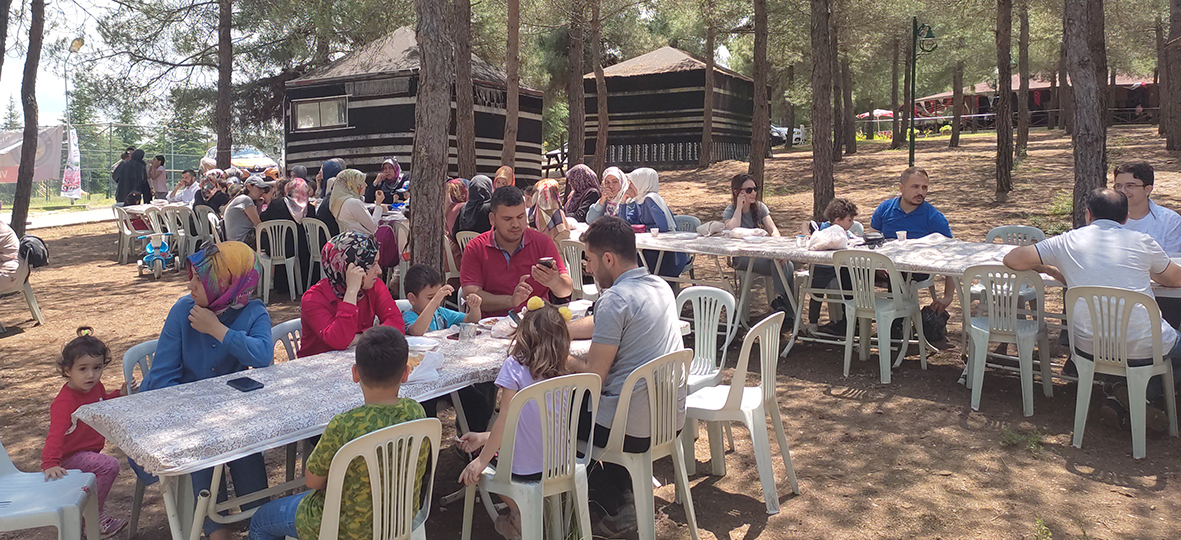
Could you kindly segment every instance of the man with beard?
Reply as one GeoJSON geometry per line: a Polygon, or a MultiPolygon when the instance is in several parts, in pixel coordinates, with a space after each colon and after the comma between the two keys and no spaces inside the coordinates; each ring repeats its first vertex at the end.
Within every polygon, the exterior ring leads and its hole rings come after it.
{"type": "MultiPolygon", "coordinates": [[[[899,231],[903,231],[908,239],[918,239],[933,233],[938,233],[952,239],[952,235],[947,218],[926,200],[929,187],[929,177],[927,171],[919,167],[910,167],[902,172],[900,179],[900,196],[882,202],[873,213],[870,224],[873,229],[879,231],[886,238],[897,239],[899,231]]],[[[944,297],[936,298],[932,285],[932,305],[937,312],[946,309],[954,299],[955,287],[953,278],[947,277],[945,281],[944,297]]],[[[916,281],[925,281],[929,276],[922,274],[916,274],[911,277],[916,281]]]]}

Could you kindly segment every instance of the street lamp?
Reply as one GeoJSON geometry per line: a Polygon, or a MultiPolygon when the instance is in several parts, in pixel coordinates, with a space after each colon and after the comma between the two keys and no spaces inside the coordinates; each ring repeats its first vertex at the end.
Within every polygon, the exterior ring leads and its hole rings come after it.
{"type": "Polygon", "coordinates": [[[69,74],[68,69],[68,61],[71,54],[76,53],[81,49],[84,44],[84,37],[76,37],[71,43],[69,47],[68,52],[63,62],[63,79],[65,90],[65,100],[67,120],[67,130],[71,123],[69,104],[68,83],[69,74]]]}
{"type": "Polygon", "coordinates": [[[911,82],[908,117],[909,121],[909,166],[915,166],[915,139],[914,124],[915,94],[917,86],[917,60],[920,50],[924,53],[930,53],[937,49],[938,45],[931,27],[926,24],[919,25],[916,17],[912,17],[912,35],[911,82]]]}

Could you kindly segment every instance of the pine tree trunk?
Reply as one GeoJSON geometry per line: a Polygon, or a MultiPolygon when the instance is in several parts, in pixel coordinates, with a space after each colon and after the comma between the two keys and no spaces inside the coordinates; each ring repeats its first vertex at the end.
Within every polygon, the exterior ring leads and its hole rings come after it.
{"type": "Polygon", "coordinates": [[[708,168],[712,162],[712,121],[714,100],[716,31],[712,18],[713,8],[713,0],[707,0],[706,8],[707,14],[706,25],[705,78],[703,94],[703,127],[698,164],[698,168],[708,168]]]}
{"type": "MultiPolygon", "coordinates": [[[[785,119],[785,124],[788,129],[788,133],[786,146],[790,148],[794,145],[794,132],[796,121],[796,107],[792,101],[786,97],[787,93],[785,91],[785,106],[786,110],[785,119]]],[[[795,81],[794,64],[790,64],[787,69],[787,90],[793,89],[795,81]]]]}
{"type": "Polygon", "coordinates": [[[843,100],[843,113],[844,117],[843,126],[843,131],[845,138],[846,155],[852,155],[857,153],[857,142],[856,115],[853,103],[853,95],[851,69],[850,62],[847,56],[842,59],[841,65],[841,69],[843,100]]]}
{"type": "Polygon", "coordinates": [[[7,50],[7,39],[10,8],[11,10],[12,0],[0,0],[0,73],[2,71],[5,55],[1,52],[7,50]]]}
{"type": "Polygon", "coordinates": [[[476,146],[475,139],[474,92],[471,69],[471,0],[455,0],[456,14],[454,21],[456,36],[456,92],[456,125],[458,174],[462,178],[470,179],[477,174],[476,146]]]}
{"type": "Polygon", "coordinates": [[[968,104],[969,102],[969,113],[971,116],[969,124],[971,133],[975,135],[978,131],[979,98],[979,96],[975,93],[975,89],[973,85],[973,92],[969,97],[968,104]]]}
{"type": "Polygon", "coordinates": [[[953,117],[951,135],[949,144],[949,148],[955,148],[959,147],[960,141],[960,135],[962,120],[962,110],[964,106],[963,84],[964,70],[964,62],[962,59],[957,61],[953,74],[953,117]]]}
{"type": "Polygon", "coordinates": [[[599,176],[606,169],[608,136],[609,132],[609,118],[608,97],[604,69],[602,64],[600,7],[602,0],[593,0],[591,28],[592,32],[592,61],[594,65],[596,88],[597,119],[595,152],[593,168],[599,176]]]}
{"type": "Polygon", "coordinates": [[[1011,172],[1013,167],[1013,118],[1011,106],[1012,92],[1011,83],[1011,28],[1012,5],[1011,0],[998,0],[996,45],[997,55],[998,83],[996,113],[997,144],[996,167],[996,192],[998,201],[1004,201],[1012,188],[1011,172]]]}
{"type": "Polygon", "coordinates": [[[811,16],[810,28],[812,56],[812,74],[811,81],[813,96],[811,113],[813,128],[812,142],[813,150],[812,170],[813,184],[813,220],[823,220],[823,213],[828,204],[834,197],[834,187],[832,157],[832,119],[831,100],[832,88],[831,55],[835,52],[829,49],[830,43],[829,35],[831,11],[830,0],[810,0],[811,16]]]}
{"type": "Polygon", "coordinates": [[[768,25],[767,0],[754,0],[754,44],[753,48],[754,62],[754,112],[752,122],[752,134],[750,162],[748,172],[760,186],[765,186],[764,170],[766,157],[769,151],[770,119],[768,86],[769,78],[769,64],[767,55],[768,37],[768,25]]]}
{"type": "MultiPolygon", "coordinates": [[[[1166,122],[1166,148],[1171,151],[1181,149],[1181,51],[1175,46],[1166,48],[1166,62],[1165,77],[1168,87],[1163,99],[1168,99],[1169,103],[1167,107],[1168,115],[1166,122]]],[[[1167,42],[1171,42],[1181,38],[1181,0],[1170,0],[1170,23],[1167,42]]]]}
{"type": "Polygon", "coordinates": [[[448,169],[448,139],[453,59],[453,50],[448,25],[446,0],[415,0],[417,11],[416,35],[421,59],[415,109],[415,131],[411,173],[411,197],[414,202],[414,211],[410,216],[412,260],[414,264],[425,264],[435,268],[442,268],[444,230],[443,217],[445,213],[444,190],[448,169]]]}
{"type": "Polygon", "coordinates": [[[216,161],[218,168],[225,170],[230,167],[232,141],[231,137],[232,115],[232,84],[233,64],[232,21],[232,0],[218,0],[219,12],[218,37],[218,81],[215,108],[215,129],[217,138],[216,149],[216,161]]]}
{"type": "Polygon", "coordinates": [[[1104,4],[1103,0],[1087,0],[1086,10],[1087,26],[1088,24],[1086,38],[1096,73],[1096,79],[1098,83],[1100,104],[1103,111],[1104,126],[1108,125],[1107,116],[1108,111],[1112,104],[1109,98],[1107,85],[1108,67],[1104,30],[1105,26],[1104,4]]]}
{"type": "Polygon", "coordinates": [[[892,113],[891,126],[892,139],[889,148],[894,149],[900,148],[901,144],[900,137],[900,125],[899,112],[900,108],[899,95],[899,89],[900,41],[898,37],[893,38],[893,47],[891,83],[891,109],[892,113]]]}
{"type": "Polygon", "coordinates": [[[845,127],[844,123],[842,79],[840,74],[839,45],[839,25],[833,17],[830,38],[831,55],[830,59],[830,69],[832,85],[833,109],[832,119],[833,131],[832,135],[833,143],[832,162],[841,162],[843,158],[845,137],[844,133],[845,127]]]}
{"type": "Polygon", "coordinates": [[[506,63],[506,110],[501,163],[514,168],[518,133],[519,107],[519,93],[520,79],[519,74],[520,58],[519,54],[520,46],[519,32],[520,28],[520,0],[507,0],[506,63]]]}
{"type": "Polygon", "coordinates": [[[1089,11],[1087,7],[1089,0],[1067,0],[1065,16],[1067,29],[1065,40],[1067,46],[1070,77],[1074,91],[1075,110],[1074,161],[1074,227],[1085,226],[1084,198],[1091,189],[1105,185],[1106,181],[1102,155],[1105,145],[1105,133],[1103,108],[1093,51],[1089,46],[1088,34],[1093,28],[1088,22],[1089,11]]]}
{"type": "Polygon", "coordinates": [[[1017,96],[1018,104],[1018,119],[1016,145],[1017,156],[1022,159],[1027,155],[1027,150],[1031,120],[1029,104],[1030,69],[1029,62],[1029,10],[1027,1],[1022,1],[1019,13],[1019,54],[1018,58],[1019,80],[1019,90],[1017,96]]]}
{"type": "Polygon", "coordinates": [[[10,224],[18,237],[25,236],[38,143],[38,106],[36,98],[36,80],[44,36],[45,6],[44,0],[30,0],[29,11],[30,21],[26,56],[21,88],[21,98],[24,116],[23,139],[10,224]]]}
{"type": "Polygon", "coordinates": [[[1163,20],[1158,16],[1155,22],[1157,72],[1158,74],[1156,87],[1158,95],[1158,110],[1155,116],[1158,127],[1158,136],[1164,137],[1167,130],[1168,120],[1167,108],[1169,101],[1167,97],[1168,63],[1166,57],[1163,20]]]}
{"type": "Polygon", "coordinates": [[[585,103],[583,75],[585,7],[582,0],[571,0],[570,8],[569,41],[569,80],[567,89],[569,124],[569,138],[568,167],[584,163],[585,159],[585,103]]]}
{"type": "Polygon", "coordinates": [[[1058,114],[1057,110],[1060,105],[1060,100],[1057,82],[1058,77],[1056,72],[1051,72],[1050,77],[1050,97],[1048,102],[1047,119],[1047,130],[1052,132],[1056,127],[1058,114]]]}

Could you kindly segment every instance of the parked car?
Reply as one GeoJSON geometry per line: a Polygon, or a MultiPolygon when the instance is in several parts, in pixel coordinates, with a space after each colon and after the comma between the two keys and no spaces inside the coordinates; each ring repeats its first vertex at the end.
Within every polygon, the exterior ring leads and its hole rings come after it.
{"type": "Polygon", "coordinates": [[[771,125],[771,143],[772,147],[787,144],[789,135],[793,145],[802,145],[805,141],[804,133],[802,127],[788,128],[771,125]]]}
{"type": "MultiPolygon", "coordinates": [[[[245,145],[231,147],[231,165],[250,174],[262,174],[269,168],[278,166],[277,162],[253,146],[245,145]]],[[[217,147],[211,147],[200,161],[201,174],[216,167],[216,159],[217,147]]]]}

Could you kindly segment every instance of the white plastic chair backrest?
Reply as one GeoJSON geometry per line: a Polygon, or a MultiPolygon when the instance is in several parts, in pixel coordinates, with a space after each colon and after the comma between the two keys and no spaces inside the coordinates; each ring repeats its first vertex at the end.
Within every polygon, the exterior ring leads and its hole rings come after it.
{"type": "MultiPolygon", "coordinates": [[[[1151,333],[1153,366],[1158,367],[1163,364],[1160,309],[1154,298],[1139,292],[1110,287],[1094,286],[1080,286],[1067,289],[1065,304],[1069,320],[1074,321],[1080,309],[1085,310],[1090,316],[1092,331],[1092,353],[1095,363],[1122,368],[1127,366],[1128,357],[1128,337],[1129,323],[1136,306],[1142,306],[1147,311],[1148,323],[1151,333]]],[[[1070,336],[1071,352],[1076,350],[1076,331],[1072,330],[1070,336]]]]}
{"type": "Polygon", "coordinates": [[[207,219],[210,229],[210,235],[215,243],[221,243],[222,239],[220,229],[220,219],[216,214],[211,212],[212,213],[207,214],[207,219]]]}
{"type": "Polygon", "coordinates": [[[201,237],[202,232],[199,223],[194,218],[194,214],[193,210],[186,206],[174,207],[177,220],[181,228],[188,237],[193,238],[201,237]]]}
{"type": "Polygon", "coordinates": [[[416,525],[421,525],[429,515],[434,474],[437,467],[441,433],[441,422],[435,418],[424,418],[387,427],[364,435],[346,443],[336,453],[330,465],[325,493],[323,516],[319,536],[323,540],[336,540],[338,536],[342,490],[349,465],[355,458],[362,457],[368,473],[373,511],[373,538],[385,540],[408,539],[416,525]],[[418,469],[418,457],[423,444],[429,444],[430,460],[430,473],[422,480],[422,489],[425,493],[424,503],[416,515],[413,510],[416,503],[414,492],[416,479],[423,476],[423,471],[418,469]]]}
{"type": "Polygon", "coordinates": [[[203,237],[212,237],[212,231],[208,228],[210,225],[209,215],[214,214],[214,212],[211,207],[204,205],[197,205],[193,207],[193,212],[195,217],[194,221],[199,230],[197,233],[203,237]]]}
{"type": "MultiPolygon", "coordinates": [[[[595,415],[601,392],[601,380],[597,374],[572,374],[540,381],[517,392],[508,405],[504,434],[516,434],[519,421],[540,422],[542,447],[542,465],[540,482],[544,485],[548,481],[569,478],[574,475],[577,464],[588,465],[590,457],[588,452],[581,458],[577,458],[579,423],[584,399],[590,399],[591,419],[595,415]],[[525,406],[531,402],[537,410],[526,412],[525,406]]],[[[510,479],[515,450],[516,435],[503,436],[499,452],[495,480],[506,481],[510,479]]],[[[594,444],[592,440],[587,442],[588,446],[594,444]]]]}
{"type": "Polygon", "coordinates": [[[446,265],[446,267],[452,270],[447,274],[458,276],[459,272],[451,246],[451,239],[444,233],[442,245],[442,249],[446,265]]]}
{"type": "Polygon", "coordinates": [[[842,272],[837,272],[838,279],[842,288],[852,290],[852,303],[858,311],[874,312],[878,298],[888,298],[901,299],[907,296],[909,288],[905,283],[893,262],[883,254],[862,250],[838,250],[833,255],[833,266],[838,269],[847,268],[851,284],[844,284],[842,272]],[[875,289],[875,280],[878,270],[887,271],[891,285],[891,293],[881,293],[875,289]]]}
{"type": "Polygon", "coordinates": [[[697,228],[701,225],[700,219],[694,216],[688,215],[675,215],[674,218],[676,226],[676,230],[682,232],[696,232],[697,228]]]}
{"type": "Polygon", "coordinates": [[[325,223],[317,218],[305,217],[302,222],[307,239],[312,262],[322,262],[321,253],[323,247],[331,237],[330,232],[325,223]]]}
{"type": "Polygon", "coordinates": [[[694,355],[689,373],[696,375],[708,374],[718,370],[720,366],[717,360],[719,356],[718,333],[717,328],[723,324],[723,310],[725,318],[725,335],[729,336],[732,331],[735,318],[735,300],[732,294],[722,289],[706,286],[692,286],[682,291],[677,297],[677,313],[681,313],[685,304],[691,303],[693,316],[694,355]]]}
{"type": "Polygon", "coordinates": [[[409,225],[407,220],[399,220],[393,222],[393,230],[397,238],[399,249],[399,262],[405,260],[404,254],[409,253],[410,235],[409,225]]]}
{"type": "Polygon", "coordinates": [[[1045,233],[1036,227],[1025,225],[1007,225],[993,228],[987,234],[985,238],[985,243],[992,243],[999,238],[1003,244],[1011,245],[1024,246],[1030,245],[1045,240],[1045,233]]]}
{"type": "Polygon", "coordinates": [[[3,445],[0,441],[0,478],[21,473],[15,466],[3,445]]]}
{"type": "Polygon", "coordinates": [[[133,234],[133,229],[130,224],[130,220],[128,215],[122,207],[115,206],[113,209],[116,216],[116,222],[121,234],[125,235],[129,235],[133,234]]]}
{"type": "Polygon", "coordinates": [[[161,221],[164,232],[168,232],[175,235],[183,234],[183,227],[178,227],[178,218],[176,210],[176,207],[165,207],[160,209],[161,221]]]}
{"type": "Polygon", "coordinates": [[[155,354],[158,340],[151,340],[134,346],[124,354],[122,363],[124,380],[129,383],[133,378],[134,368],[139,365],[142,377],[146,376],[149,370],[155,354]]]}
{"type": "Polygon", "coordinates": [[[290,236],[295,242],[297,233],[295,221],[290,220],[267,220],[255,226],[255,236],[257,252],[262,256],[267,253],[272,260],[295,258],[297,253],[286,253],[286,239],[290,236]],[[264,243],[269,249],[264,250],[264,243]],[[266,238],[264,242],[264,234],[266,238]]]}
{"type": "Polygon", "coordinates": [[[408,299],[401,298],[394,300],[398,308],[403,314],[412,309],[412,305],[408,299]]]}
{"type": "Polygon", "coordinates": [[[1032,271],[1015,271],[1003,265],[976,265],[965,270],[961,284],[963,298],[971,298],[971,290],[974,280],[984,288],[980,300],[989,321],[989,332],[1015,333],[1018,326],[1018,311],[1024,306],[1020,297],[1023,287],[1030,286],[1036,293],[1036,305],[1040,308],[1034,319],[1040,322],[1042,318],[1040,306],[1044,305],[1044,283],[1039,273],[1032,271]]]}
{"type": "Polygon", "coordinates": [[[745,336],[735,369],[726,402],[725,408],[737,410],[741,403],[745,382],[749,375],[748,370],[751,351],[756,340],[760,348],[760,385],[764,401],[775,398],[776,379],[779,354],[779,340],[785,313],[780,311],[768,316],[753,327],[745,336]]]}
{"type": "Polygon", "coordinates": [[[272,342],[282,342],[289,360],[297,359],[296,352],[301,345],[302,319],[295,318],[276,325],[271,329],[272,342]]]}
{"type": "Polygon", "coordinates": [[[160,208],[155,206],[150,206],[144,210],[143,217],[155,233],[169,232],[166,228],[165,219],[160,208]]]}
{"type": "Polygon", "coordinates": [[[678,414],[683,407],[681,401],[687,390],[689,368],[694,351],[683,349],[657,358],[635,369],[625,380],[618,402],[608,441],[603,448],[607,452],[622,452],[623,443],[630,405],[637,383],[644,382],[649,407],[651,452],[655,454],[666,445],[675,444],[677,431],[683,426],[683,418],[678,422],[678,414]]]}
{"type": "Polygon", "coordinates": [[[559,251],[573,284],[574,289],[578,291],[583,291],[583,271],[582,260],[585,249],[585,245],[579,241],[568,239],[559,240],[559,251]]]}
{"type": "Polygon", "coordinates": [[[455,234],[456,239],[461,249],[461,251],[465,251],[468,243],[479,234],[472,231],[461,231],[455,234]]]}

